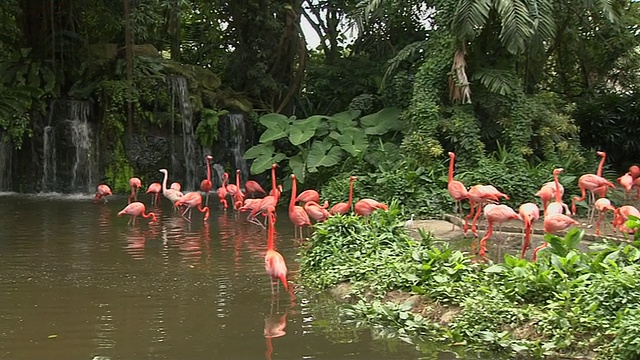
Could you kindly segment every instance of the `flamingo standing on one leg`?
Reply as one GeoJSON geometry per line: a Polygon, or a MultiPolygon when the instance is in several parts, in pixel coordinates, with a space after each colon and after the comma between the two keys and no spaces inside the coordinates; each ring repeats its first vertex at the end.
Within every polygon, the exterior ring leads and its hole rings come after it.
{"type": "Polygon", "coordinates": [[[601,221],[605,211],[610,210],[615,213],[615,207],[611,205],[611,203],[609,199],[605,198],[599,198],[595,203],[595,207],[598,211],[599,213],[598,218],[596,223],[595,232],[596,235],[600,235],[600,227],[601,221]]]}
{"type": "MultiPolygon", "coordinates": [[[[466,188],[463,183],[454,179],[454,169],[455,153],[451,152],[448,152],[450,159],[448,178],[448,183],[447,188],[455,203],[454,211],[456,215],[460,214],[462,210],[461,201],[468,198],[468,192],[466,188]]],[[[452,227],[455,228],[455,223],[452,227]]]]}
{"type": "MultiPolygon", "coordinates": [[[[545,215],[543,228],[545,233],[551,234],[555,233],[559,231],[565,230],[573,225],[579,225],[579,222],[566,215],[562,214],[552,214],[550,215],[545,215]]],[[[537,260],[537,253],[541,250],[549,245],[546,241],[542,245],[534,249],[532,260],[535,261],[537,260]]]]}
{"type": "Polygon", "coordinates": [[[288,285],[286,277],[287,275],[287,269],[285,261],[282,255],[275,250],[274,242],[275,232],[275,207],[271,206],[267,209],[267,217],[269,226],[268,231],[268,236],[267,251],[265,257],[265,270],[271,279],[271,292],[274,293],[273,287],[275,281],[276,285],[279,278],[285,289],[288,290],[288,285]]]}
{"type": "Polygon", "coordinates": [[[523,259],[530,245],[530,241],[532,232],[532,223],[539,219],[540,214],[540,210],[536,204],[532,203],[525,203],[520,206],[518,212],[524,223],[524,230],[525,234],[520,258],[523,259]]]}
{"type": "Polygon", "coordinates": [[[211,155],[207,155],[206,157],[207,171],[207,178],[201,181],[200,187],[201,189],[205,194],[206,195],[205,200],[205,205],[208,206],[208,204],[209,194],[212,189],[211,173],[211,169],[210,162],[213,158],[211,155]]]}
{"type": "Polygon", "coordinates": [[[478,255],[482,258],[486,259],[486,241],[490,239],[493,233],[493,224],[497,223],[501,224],[510,220],[521,219],[520,215],[516,213],[513,209],[506,205],[487,204],[484,208],[484,215],[488,222],[488,229],[486,235],[480,240],[479,249],[478,255]]]}
{"type": "Polygon", "coordinates": [[[296,238],[298,233],[299,228],[300,238],[303,238],[302,229],[303,226],[308,225],[310,228],[312,225],[308,215],[304,208],[300,206],[295,205],[296,197],[297,186],[295,174],[291,174],[292,183],[291,196],[288,211],[289,216],[295,228],[294,231],[296,238]]]}
{"type": "Polygon", "coordinates": [[[162,191],[162,186],[159,182],[155,182],[151,184],[150,184],[146,192],[147,194],[151,194],[151,203],[152,205],[156,204],[155,205],[159,204],[160,200],[160,194],[162,191]]]}
{"type": "Polygon", "coordinates": [[[353,200],[353,187],[354,181],[358,179],[357,176],[352,175],[349,179],[349,192],[348,201],[347,203],[341,202],[340,202],[336,204],[331,207],[330,212],[332,214],[346,214],[349,210],[350,212],[353,200]]]}
{"type": "Polygon", "coordinates": [[[195,208],[202,213],[205,213],[204,218],[205,222],[209,218],[210,210],[208,206],[202,207],[202,195],[198,192],[191,192],[184,195],[177,200],[174,204],[175,206],[179,206],[183,205],[187,206],[181,216],[189,221],[191,220],[191,212],[192,208],[195,208]],[[188,211],[188,218],[184,216],[188,211]]]}
{"type": "Polygon", "coordinates": [[[108,202],[105,196],[109,196],[113,195],[111,190],[109,186],[105,184],[101,184],[97,186],[97,190],[95,195],[94,198],[94,203],[97,203],[101,198],[104,200],[104,204],[108,202]]]}
{"type": "Polygon", "coordinates": [[[130,203],[133,201],[137,201],[137,194],[138,190],[142,187],[142,184],[140,179],[136,177],[133,177],[129,179],[129,185],[131,189],[131,192],[129,197],[128,198],[128,203],[130,203]]]}
{"type": "Polygon", "coordinates": [[[122,210],[116,215],[119,217],[123,215],[130,215],[131,217],[129,220],[128,224],[132,224],[135,225],[137,215],[138,216],[142,216],[143,218],[147,218],[151,217],[152,219],[148,224],[156,223],[157,219],[154,213],[150,212],[145,214],[146,209],[144,203],[136,201],[129,204],[122,210]]]}

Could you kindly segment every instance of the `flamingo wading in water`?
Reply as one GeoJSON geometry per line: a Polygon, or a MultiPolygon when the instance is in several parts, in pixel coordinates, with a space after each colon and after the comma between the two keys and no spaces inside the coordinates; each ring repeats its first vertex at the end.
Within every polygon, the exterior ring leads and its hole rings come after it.
{"type": "Polygon", "coordinates": [[[274,242],[275,232],[275,207],[269,206],[267,210],[267,217],[269,226],[268,229],[268,234],[267,251],[265,257],[265,270],[271,279],[271,292],[274,293],[274,281],[276,285],[279,278],[286,291],[288,289],[288,285],[286,277],[287,275],[287,267],[283,256],[275,250],[274,242]]]}
{"type": "Polygon", "coordinates": [[[136,177],[133,177],[129,179],[129,185],[131,189],[131,191],[130,195],[128,199],[128,203],[130,203],[133,201],[137,201],[137,194],[138,190],[142,187],[142,184],[140,179],[136,177]]]}
{"type": "Polygon", "coordinates": [[[154,213],[150,212],[145,214],[146,209],[144,203],[135,201],[127,205],[127,206],[116,215],[119,217],[123,215],[130,215],[131,217],[129,220],[128,224],[132,224],[135,225],[136,220],[137,216],[142,216],[143,218],[147,218],[151,217],[152,219],[148,224],[156,223],[157,219],[154,213]]]}

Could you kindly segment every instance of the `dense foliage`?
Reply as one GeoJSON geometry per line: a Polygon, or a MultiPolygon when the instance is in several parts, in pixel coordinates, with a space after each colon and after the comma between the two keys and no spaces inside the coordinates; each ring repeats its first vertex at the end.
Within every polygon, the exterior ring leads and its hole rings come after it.
{"type": "Polygon", "coordinates": [[[636,342],[640,295],[638,280],[640,273],[640,242],[617,244],[606,241],[592,246],[589,252],[583,253],[575,248],[584,233],[576,228],[563,238],[546,234],[550,246],[536,263],[506,255],[503,264],[477,263],[469,254],[458,251],[424,234],[419,241],[408,236],[399,217],[399,208],[394,204],[388,212],[376,211],[368,220],[353,216],[337,216],[317,225],[309,243],[301,252],[301,273],[308,286],[319,289],[328,289],[344,283],[350,284],[347,294],[352,300],[350,305],[345,305],[343,314],[346,319],[396,329],[391,335],[411,341],[417,337],[473,344],[477,349],[535,356],[566,354],[581,355],[595,350],[598,359],[633,359],[640,355],[636,342]],[[389,301],[388,293],[394,289],[422,295],[422,307],[417,308],[413,297],[400,302],[389,301]],[[449,319],[443,320],[442,314],[449,312],[449,319]]]}

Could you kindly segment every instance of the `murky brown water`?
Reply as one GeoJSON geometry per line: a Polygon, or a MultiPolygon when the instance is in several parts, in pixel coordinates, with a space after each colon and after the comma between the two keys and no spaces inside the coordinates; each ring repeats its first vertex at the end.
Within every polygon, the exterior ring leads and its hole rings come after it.
{"type": "MultiPolygon", "coordinates": [[[[281,286],[278,296],[272,298],[269,281],[264,271],[266,231],[216,207],[207,223],[202,221],[202,214],[194,212],[191,224],[172,212],[167,200],[160,209],[149,206],[161,218],[158,224],[148,225],[146,220],[138,218],[136,226],[127,225],[127,217],[117,218],[116,213],[126,205],[126,197],[113,197],[108,204],[93,204],[89,196],[24,195],[1,194],[0,202],[0,359],[265,359],[416,359],[422,356],[414,347],[400,342],[372,340],[369,331],[349,331],[338,336],[321,314],[328,311],[317,311],[318,297],[294,286],[297,282],[296,245],[293,241],[293,229],[285,213],[278,217],[276,245],[287,261],[295,296],[288,295],[281,286]],[[273,337],[267,340],[265,331],[273,337]]],[[[443,354],[439,359],[454,358],[443,354]]]]}

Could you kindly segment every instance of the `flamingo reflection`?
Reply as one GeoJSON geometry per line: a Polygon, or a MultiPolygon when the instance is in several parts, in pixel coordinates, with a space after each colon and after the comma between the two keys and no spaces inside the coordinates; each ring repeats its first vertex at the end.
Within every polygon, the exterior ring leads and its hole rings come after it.
{"type": "Polygon", "coordinates": [[[295,306],[295,296],[293,292],[293,286],[289,288],[289,293],[291,301],[288,309],[280,315],[279,310],[279,298],[272,298],[269,315],[264,320],[264,334],[266,346],[265,357],[268,360],[272,360],[273,346],[272,339],[282,337],[286,335],[285,329],[286,327],[287,316],[289,312],[294,313],[293,309],[295,306]],[[276,304],[276,311],[274,314],[274,304],[276,304]]]}

